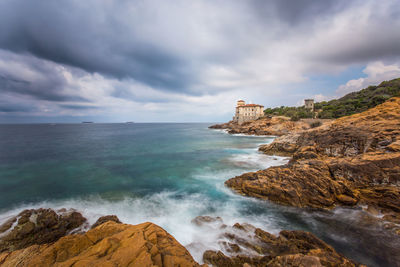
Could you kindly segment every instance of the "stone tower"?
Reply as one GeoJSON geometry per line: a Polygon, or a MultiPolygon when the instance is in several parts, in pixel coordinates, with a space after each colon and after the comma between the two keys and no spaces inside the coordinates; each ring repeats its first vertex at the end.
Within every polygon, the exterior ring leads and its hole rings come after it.
{"type": "Polygon", "coordinates": [[[313,111],[314,111],[314,99],[306,99],[304,100],[305,102],[305,108],[310,110],[313,111]]]}
{"type": "Polygon", "coordinates": [[[243,100],[238,100],[237,102],[237,106],[241,106],[245,105],[245,101],[243,100]]]}

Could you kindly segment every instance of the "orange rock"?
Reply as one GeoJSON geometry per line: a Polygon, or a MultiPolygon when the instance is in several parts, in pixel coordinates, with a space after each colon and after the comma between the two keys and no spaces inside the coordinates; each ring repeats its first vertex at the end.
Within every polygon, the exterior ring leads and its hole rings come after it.
{"type": "Polygon", "coordinates": [[[113,266],[164,266],[168,267],[177,266],[200,266],[193,259],[187,250],[162,228],[152,223],[144,223],[137,225],[120,224],[110,221],[100,225],[84,234],[78,234],[66,236],[52,244],[38,245],[34,245],[27,248],[10,252],[0,254],[0,262],[1,266],[113,266]]]}

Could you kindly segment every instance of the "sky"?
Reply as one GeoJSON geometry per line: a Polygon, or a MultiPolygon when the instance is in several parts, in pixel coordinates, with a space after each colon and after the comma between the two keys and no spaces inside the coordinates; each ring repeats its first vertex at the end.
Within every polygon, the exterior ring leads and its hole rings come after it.
{"type": "Polygon", "coordinates": [[[238,99],[268,107],[301,105],[304,98],[313,98],[317,101],[328,100],[400,76],[400,0],[268,0],[233,1],[229,0],[60,0],[56,1],[2,0],[0,4],[0,123],[73,122],[89,121],[102,122],[217,122],[231,120],[238,99]]]}

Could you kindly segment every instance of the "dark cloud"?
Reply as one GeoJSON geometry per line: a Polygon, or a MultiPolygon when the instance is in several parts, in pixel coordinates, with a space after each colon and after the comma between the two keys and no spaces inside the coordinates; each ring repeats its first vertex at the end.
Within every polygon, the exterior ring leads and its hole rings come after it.
{"type": "Polygon", "coordinates": [[[32,82],[21,80],[11,77],[0,74],[0,93],[10,93],[23,95],[27,95],[41,100],[45,100],[58,102],[71,101],[87,102],[88,100],[82,97],[74,95],[66,95],[61,92],[65,85],[61,79],[57,79],[49,73],[45,74],[50,76],[48,80],[37,82],[32,82]]]}
{"type": "Polygon", "coordinates": [[[350,5],[349,1],[341,0],[325,0],[321,1],[311,0],[280,0],[266,1],[258,0],[256,6],[258,11],[261,5],[264,9],[269,8],[275,12],[281,21],[284,21],[293,26],[296,26],[303,23],[312,22],[319,18],[327,16],[333,16],[344,8],[350,5]]]}
{"type": "MultiPolygon", "coordinates": [[[[28,52],[38,57],[60,63],[78,67],[90,72],[97,72],[119,78],[130,77],[153,87],[178,91],[185,90],[192,79],[188,64],[180,55],[174,54],[164,49],[162,39],[157,43],[148,42],[144,40],[146,36],[142,36],[132,28],[141,28],[136,25],[129,26],[129,22],[121,22],[118,17],[122,13],[124,8],[133,8],[124,1],[117,1],[113,4],[93,2],[89,4],[77,1],[61,1],[57,2],[47,1],[36,2],[17,0],[7,0],[0,2],[0,47],[17,53],[28,52]]],[[[137,24],[133,19],[132,24],[137,24]]]]}
{"type": "Polygon", "coordinates": [[[4,103],[0,103],[0,112],[5,113],[25,112],[31,112],[36,110],[34,107],[21,105],[15,104],[4,103]]]}
{"type": "MultiPolygon", "coordinates": [[[[62,72],[62,67],[50,62],[45,61],[31,56],[17,55],[0,50],[0,62],[3,66],[0,70],[0,93],[5,94],[17,94],[32,97],[39,100],[44,100],[58,102],[72,101],[85,102],[89,101],[73,92],[67,93],[64,90],[70,86],[62,72]]],[[[69,70],[77,74],[80,71],[69,70]]]]}

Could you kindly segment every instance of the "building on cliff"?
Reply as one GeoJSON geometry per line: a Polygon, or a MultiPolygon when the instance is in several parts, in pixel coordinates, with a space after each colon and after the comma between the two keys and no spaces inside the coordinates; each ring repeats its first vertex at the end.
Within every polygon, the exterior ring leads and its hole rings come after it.
{"type": "Polygon", "coordinates": [[[235,115],[233,118],[233,121],[239,124],[239,125],[245,122],[255,120],[263,116],[264,114],[264,106],[257,104],[247,104],[242,100],[238,100],[237,103],[235,115]]]}

